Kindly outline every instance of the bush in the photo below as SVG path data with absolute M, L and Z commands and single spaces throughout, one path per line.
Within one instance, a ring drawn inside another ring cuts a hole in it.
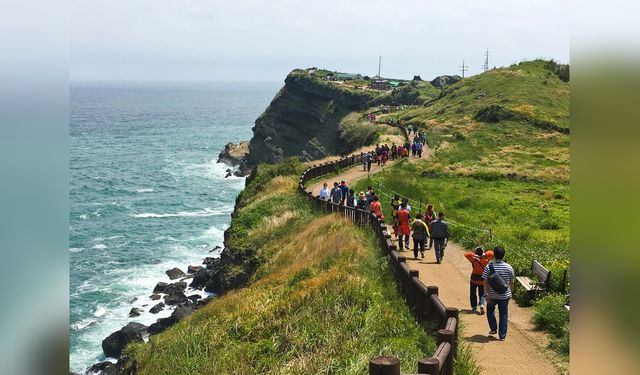
M 564 308 L 565 298 L 562 294 L 549 294 L 534 301 L 534 310 L 533 321 L 537 328 L 545 330 L 549 332 L 557 338 L 562 337 L 569 322 L 569 312 Z

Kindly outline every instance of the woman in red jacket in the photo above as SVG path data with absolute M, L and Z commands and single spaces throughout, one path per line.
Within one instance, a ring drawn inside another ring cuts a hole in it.
M 493 257 L 493 251 L 489 250 L 485 252 L 481 246 L 475 247 L 475 252 L 467 252 L 463 255 L 472 263 L 472 271 L 470 279 L 470 302 L 472 310 L 477 313 L 479 306 L 481 315 L 484 314 L 484 282 L 482 275 L 484 269 Z M 479 298 L 479 304 L 478 303 L 478 296 Z

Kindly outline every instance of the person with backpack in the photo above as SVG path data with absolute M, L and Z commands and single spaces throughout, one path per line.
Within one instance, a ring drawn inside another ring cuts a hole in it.
M 412 221 L 411 226 L 412 234 L 414 245 L 413 250 L 415 259 L 418 259 L 418 250 L 420 250 L 421 258 L 424 259 L 425 243 L 430 234 L 427 224 L 423 220 L 422 222 L 423 216 L 421 213 L 418 213 L 415 220 Z
M 356 202 L 355 201 L 355 193 L 353 189 L 349 189 L 349 190 L 346 201 L 346 205 L 349 207 L 355 207 Z
M 450 235 L 448 227 L 448 223 L 444 221 L 445 213 L 440 211 L 438 214 L 438 219 L 431 224 L 431 236 L 434 241 L 434 245 L 436 260 L 438 264 L 441 264 L 444 254 L 444 250 L 450 237 Z
M 370 153 L 367 153 L 367 165 L 366 169 L 368 173 L 370 172 L 372 163 L 374 158 L 372 152 L 368 152 Z
M 359 209 L 366 210 L 367 208 L 367 203 L 368 203 L 364 192 L 360 191 L 362 192 L 359 192 L 357 202 L 357 208 Z
M 506 337 L 508 325 L 508 305 L 512 295 L 512 291 L 514 287 L 515 275 L 513 267 L 504 261 L 505 251 L 501 246 L 494 247 L 494 259 L 484 270 L 481 277 L 484 279 L 485 295 L 487 306 L 487 318 L 490 329 L 489 335 L 493 335 L 497 333 L 500 341 L 504 341 Z M 499 313 L 499 324 L 496 322 L 495 311 L 497 305 Z
M 489 250 L 485 252 L 481 245 L 475 248 L 474 252 L 465 252 L 464 255 L 467 260 L 472 264 L 472 272 L 470 278 L 470 301 L 471 309 L 478 314 L 478 306 L 480 315 L 484 315 L 484 304 L 485 300 L 484 296 L 485 292 L 484 283 L 482 276 L 485 267 L 490 262 L 494 255 L 493 251 Z
M 431 223 L 436 220 L 436 215 L 433 209 L 433 205 L 428 203 L 426 211 L 424 215 L 424 220 L 429 227 L 430 232 L 431 230 Z M 433 247 L 434 241 L 432 237 L 429 238 L 429 243 L 427 244 L 426 249 L 429 250 Z
M 342 189 L 338 186 L 338 182 L 334 182 L 334 187 L 331 191 L 330 194 L 330 198 L 332 202 L 336 204 L 340 204 L 343 198 L 342 193 Z

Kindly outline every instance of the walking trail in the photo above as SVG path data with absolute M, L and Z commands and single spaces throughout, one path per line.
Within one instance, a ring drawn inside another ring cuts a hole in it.
M 447 307 L 455 307 L 459 309 L 462 326 L 461 336 L 470 347 L 474 358 L 480 367 L 482 374 L 515 374 L 519 375 L 534 374 L 541 375 L 562 373 L 555 364 L 554 356 L 546 349 L 549 339 L 544 332 L 536 331 L 531 321 L 532 313 L 531 309 L 519 307 L 513 299 L 509 305 L 509 325 L 506 341 L 502 342 L 490 335 L 486 315 L 477 315 L 471 311 L 469 297 L 469 278 L 471 271 L 471 265 L 463 255 L 465 251 L 461 246 L 453 242 L 448 242 L 442 264 L 436 264 L 433 249 L 426 251 L 424 259 L 413 260 L 413 251 L 400 252 L 406 257 L 409 267 L 419 271 L 420 279 L 427 285 L 437 285 L 439 289 L 439 296 Z M 345 180 L 350 185 L 363 178 L 367 178 L 367 172 L 360 166 L 355 166 L 336 176 L 327 177 L 326 182 Z M 379 167 L 373 163 L 370 174 L 376 174 L 398 161 L 389 161 L 386 167 Z M 324 179 L 312 186 L 313 195 L 319 195 Z M 389 233 L 393 232 L 389 227 Z

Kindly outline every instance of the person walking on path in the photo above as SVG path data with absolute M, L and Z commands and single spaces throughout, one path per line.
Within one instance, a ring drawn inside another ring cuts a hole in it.
M 368 161 L 367 163 L 368 157 L 368 153 L 362 152 L 361 155 L 361 159 L 363 167 L 363 171 L 367 171 L 367 169 Z
M 349 189 L 344 180 L 343 179 L 340 183 L 339 188 L 340 188 L 342 193 L 342 197 L 341 204 L 344 205 L 347 198 L 349 194 Z
M 383 220 L 384 220 L 384 216 L 382 212 L 381 204 L 379 200 L 378 196 L 374 195 L 373 200 L 370 205 L 370 211 L 374 213 L 377 217 Z
M 416 150 L 418 157 L 418 158 L 422 158 L 423 144 L 421 142 L 417 142 L 416 145 Z
M 427 224 L 422 220 L 424 216 L 420 213 L 418 213 L 415 220 L 411 223 L 411 227 L 414 246 L 413 249 L 415 259 L 419 258 L 418 257 L 418 250 L 420 250 L 421 258 L 424 259 L 425 253 L 425 243 L 430 234 Z
M 330 194 L 330 189 L 329 191 L 326 181 L 323 185 L 323 187 L 320 191 L 320 195 L 319 196 L 321 200 L 329 200 Z
M 403 249 L 403 243 L 408 250 L 409 248 L 409 237 L 411 228 L 410 221 L 410 212 L 406 208 L 406 203 L 402 202 L 398 211 L 396 215 L 398 222 L 398 226 L 396 234 L 398 241 L 399 245 L 398 246 L 400 251 L 404 250 Z
M 349 207 L 355 207 L 356 202 L 355 201 L 355 193 L 353 189 L 349 189 L 349 190 L 346 201 L 346 205 Z
M 368 173 L 370 172 L 372 163 L 373 161 L 373 156 L 372 152 L 368 153 L 367 154 L 367 162 L 366 169 Z
M 424 216 L 424 220 L 429 227 L 430 232 L 431 230 L 431 223 L 436 220 L 436 215 L 434 211 L 433 210 L 433 205 L 428 203 L 427 208 Z M 433 247 L 434 241 L 432 237 L 430 237 L 426 249 L 429 250 Z
M 434 241 L 434 245 L 436 260 L 439 265 L 442 262 L 444 254 L 444 250 L 450 237 L 448 223 L 443 220 L 445 216 L 444 212 L 439 212 L 438 219 L 431 224 L 431 236 Z
M 504 341 L 506 337 L 508 325 L 508 305 L 511 298 L 514 285 L 515 275 L 512 266 L 504 262 L 505 250 L 500 246 L 496 246 L 494 250 L 494 260 L 486 266 L 481 277 L 484 279 L 484 285 L 486 293 L 485 296 L 487 304 L 487 318 L 490 329 L 489 335 L 498 334 L 500 341 Z M 497 305 L 499 313 L 499 324 L 496 322 L 495 311 Z
M 464 255 L 467 260 L 472 264 L 472 272 L 470 278 L 470 304 L 473 311 L 477 313 L 479 308 L 479 313 L 484 315 L 484 304 L 485 300 L 484 295 L 485 294 L 484 281 L 482 275 L 486 265 L 490 262 L 494 255 L 493 251 L 489 250 L 485 252 L 481 245 L 475 248 L 474 252 L 465 252 Z
M 338 182 L 334 182 L 334 188 L 331 190 L 330 195 L 331 201 L 336 204 L 340 204 L 343 198 L 342 193 L 342 189 L 338 186 Z
M 361 191 L 358 196 L 357 202 L 357 206 L 359 209 L 366 210 L 367 208 L 367 201 L 365 193 Z

